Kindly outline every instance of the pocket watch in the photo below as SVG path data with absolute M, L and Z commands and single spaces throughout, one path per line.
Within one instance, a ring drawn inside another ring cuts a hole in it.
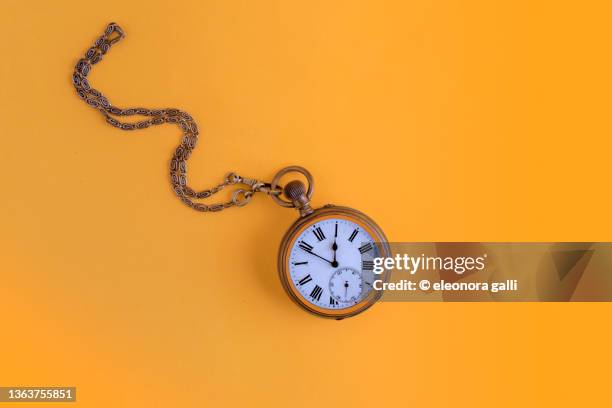
M 382 291 L 373 289 L 374 280 L 387 278 L 373 274 L 373 258 L 390 256 L 389 247 L 384 233 L 376 223 L 366 215 L 351 208 L 329 204 L 314 211 L 310 205 L 313 189 L 313 178 L 307 170 L 297 165 L 281 169 L 274 178 L 271 187 L 275 188 L 282 175 L 291 172 L 302 173 L 309 182 L 308 190 L 300 180 L 290 181 L 283 190 L 286 201 L 278 195 L 272 196 L 281 206 L 296 208 L 300 213 L 300 217 L 289 229 L 281 241 L 278 257 L 278 272 L 284 288 L 291 299 L 304 309 L 318 316 L 340 319 L 352 316 L 364 311 L 371 306 L 380 298 Z
M 167 123 L 176 124 L 182 130 L 183 136 L 170 161 L 169 170 L 170 181 L 173 191 L 182 202 L 194 210 L 202 212 L 216 212 L 232 207 L 242 207 L 248 204 L 256 193 L 264 193 L 270 196 L 282 207 L 296 208 L 301 216 L 288 230 L 281 242 L 278 257 L 278 271 L 282 285 L 291 299 L 306 311 L 321 317 L 341 319 L 361 313 L 373 305 L 382 296 L 382 291 L 374 289 L 373 280 L 387 280 L 388 276 L 373 274 L 374 257 L 390 257 L 390 249 L 383 231 L 372 219 L 360 212 L 351 208 L 328 204 L 321 208 L 313 209 L 310 204 L 314 187 L 313 176 L 304 167 L 292 166 L 281 169 L 269 183 L 241 176 L 233 172 L 227 174 L 222 182 L 211 188 L 197 191 L 187 184 L 187 161 L 199 138 L 199 131 L 195 120 L 186 112 L 174 108 L 152 109 L 139 107 L 121 108 L 114 105 L 99 91 L 91 87 L 87 78 L 92 66 L 98 63 L 114 44 L 124 38 L 124 32 L 116 23 L 110 23 L 94 44 L 76 64 L 72 77 L 72 82 L 79 97 L 92 107 L 100 111 L 110 125 L 123 130 L 130 131 Z M 207 204 L 201 202 L 227 187 L 236 185 L 243 186 L 234 190 L 229 201 Z M 300 173 L 307 181 L 307 187 L 301 180 L 294 180 L 281 187 L 279 183 L 282 177 L 290 173 Z M 116 119 L 124 116 L 140 116 L 143 120 L 126 122 Z

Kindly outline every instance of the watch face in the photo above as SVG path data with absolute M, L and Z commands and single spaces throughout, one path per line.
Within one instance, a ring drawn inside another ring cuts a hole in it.
M 345 317 L 361 312 L 377 300 L 377 293 L 373 289 L 373 281 L 381 278 L 373 274 L 373 258 L 381 256 L 381 241 L 385 238 L 377 235 L 378 227 L 361 213 L 359 218 L 350 211 L 339 209 L 322 214 L 314 214 L 303 221 L 285 241 L 283 265 L 281 276 L 290 294 L 301 305 L 314 313 L 330 317 Z

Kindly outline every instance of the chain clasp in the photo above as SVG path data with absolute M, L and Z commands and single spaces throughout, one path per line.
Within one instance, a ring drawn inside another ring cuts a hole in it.
M 278 196 L 283 192 L 282 187 L 277 185 L 273 189 L 271 183 L 262 182 L 256 179 L 242 177 L 234 173 L 230 173 L 226 178 L 227 184 L 243 184 L 250 187 L 250 189 L 238 189 L 233 192 L 232 197 L 232 201 L 236 206 L 241 207 L 249 203 L 255 193 L 264 193 L 274 197 Z
M 240 183 L 250 186 L 253 193 L 261 192 L 268 195 L 277 196 L 282 193 L 282 187 L 277 186 L 273 189 L 271 183 L 264 182 L 254 179 L 246 178 L 242 178 Z

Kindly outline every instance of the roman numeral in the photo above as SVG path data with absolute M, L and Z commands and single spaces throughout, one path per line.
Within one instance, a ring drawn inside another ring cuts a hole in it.
M 338 224 L 336 221 L 335 226 L 335 235 L 333 236 L 337 237 L 338 231 Z
M 320 227 L 316 227 L 313 231 L 314 234 L 318 241 L 323 241 L 325 238 L 325 236 L 322 229 Z
M 302 286 L 307 283 L 313 280 L 310 274 L 308 274 L 308 275 L 304 277 L 298 282 L 300 286 Z
M 304 265 L 308 264 L 308 261 L 304 261 L 300 262 L 293 262 L 293 265 Z
M 373 247 L 371 243 L 367 243 L 365 244 L 359 248 L 360 253 L 363 254 L 373 249 Z
M 299 247 L 305 251 L 310 253 L 312 251 L 313 247 L 313 246 L 303 241 L 300 241 L 299 243 Z
M 310 296 L 312 298 L 317 301 L 319 301 L 321 297 L 323 290 L 322 288 L 317 285 L 315 285 L 314 289 L 311 291 Z
M 357 230 L 356 228 L 352 233 L 348 239 L 349 242 L 353 242 L 353 241 L 359 232 L 358 228 Z
M 338 305 L 338 302 L 331 296 L 330 295 L 329 302 L 329 303 L 331 306 Z
M 375 263 L 371 260 L 362 260 L 362 270 L 373 270 L 374 264 Z

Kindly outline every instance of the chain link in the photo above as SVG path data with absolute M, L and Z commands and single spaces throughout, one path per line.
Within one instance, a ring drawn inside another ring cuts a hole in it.
M 198 191 L 193 190 L 187 183 L 187 162 L 198 141 L 199 130 L 195 120 L 186 112 L 171 108 L 161 109 L 133 108 L 123 109 L 115 106 L 99 91 L 91 87 L 87 78 L 93 65 L 99 62 L 114 44 L 124 38 L 125 34 L 121 28 L 115 23 L 110 23 L 103 33 L 87 51 L 84 57 L 77 62 L 72 79 L 73 84 L 79 97 L 89 105 L 102 113 L 109 124 L 122 130 L 129 131 L 167 123 L 175 124 L 181 128 L 183 135 L 181 143 L 175 150 L 170 162 L 170 178 L 172 189 L 181 201 L 192 209 L 202 212 L 216 212 L 234 206 L 243 206 L 249 203 L 254 193 L 263 192 L 277 197 L 281 192 L 281 187 L 271 189 L 269 183 L 264 183 L 254 179 L 243 178 L 235 173 L 228 173 L 223 182 L 209 189 Z M 211 204 L 206 204 L 195 201 L 208 198 L 222 190 L 226 187 L 235 184 L 243 184 L 249 186 L 250 190 L 238 189 L 234 191 L 229 201 Z M 137 115 L 148 117 L 148 119 L 132 123 L 118 121 L 114 116 L 132 116 Z

